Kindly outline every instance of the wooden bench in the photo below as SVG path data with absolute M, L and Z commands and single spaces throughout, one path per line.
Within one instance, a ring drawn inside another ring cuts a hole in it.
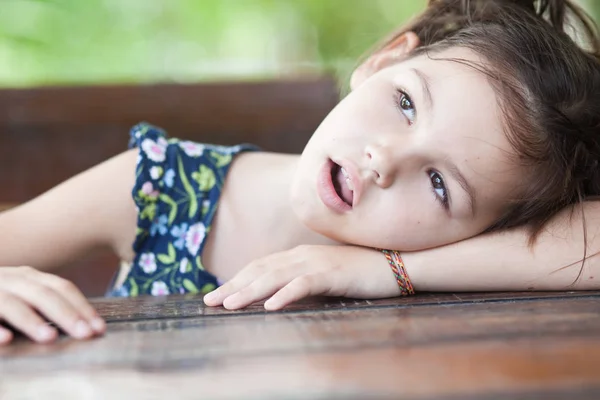
M 312 133 L 338 100 L 338 91 L 335 81 L 329 77 L 307 77 L 293 80 L 185 85 L 170 84 L 141 86 L 55 87 L 44 88 L 0 90 L 0 188 L 0 209 L 5 209 L 33 198 L 64 180 L 126 149 L 130 127 L 141 121 L 147 121 L 166 129 L 171 135 L 196 141 L 229 145 L 246 142 L 256 144 L 269 151 L 299 153 Z M 117 259 L 106 251 L 98 251 L 80 262 L 66 267 L 59 273 L 74 281 L 89 296 L 102 295 L 117 265 Z

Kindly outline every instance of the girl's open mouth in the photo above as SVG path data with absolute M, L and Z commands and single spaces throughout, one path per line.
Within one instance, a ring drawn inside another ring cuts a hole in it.
M 345 170 L 339 165 L 328 159 L 322 168 L 317 181 L 317 192 L 322 202 L 329 208 L 338 213 L 342 213 L 352 210 L 353 198 L 353 190 L 352 183 Z
M 348 175 L 344 168 L 334 162 L 331 171 L 331 175 L 333 184 L 337 195 L 347 204 L 351 206 L 353 205 L 353 189 L 351 180 Z

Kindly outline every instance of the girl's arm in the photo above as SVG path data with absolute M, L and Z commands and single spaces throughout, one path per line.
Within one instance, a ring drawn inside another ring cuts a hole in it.
M 131 150 L 115 157 L 63 183 L 26 204 L 0 214 L 0 292 L 0 320 L 38 342 L 50 342 L 57 338 L 58 330 L 46 324 L 40 315 L 53 322 L 74 338 L 85 339 L 105 332 L 105 324 L 79 290 L 71 283 L 54 275 L 38 271 L 52 269 L 97 246 L 111 246 L 122 259 L 132 258 L 131 244 L 134 240 L 137 214 L 130 192 L 134 184 L 137 150 Z M 13 332 L 0 324 L 0 346 L 12 342 Z
M 52 269 L 70 261 L 94 247 L 109 246 L 120 256 L 126 259 L 132 257 L 131 245 L 135 237 L 136 217 L 137 213 L 130 192 L 134 184 L 137 150 L 131 150 L 112 158 L 68 180 L 29 202 L 0 214 L 0 266 L 19 265 L 27 265 L 42 270 Z
M 510 291 L 533 290 L 583 290 L 600 289 L 600 258 L 596 253 L 600 251 L 600 202 L 586 202 L 575 212 L 564 211 L 556 215 L 540 235 L 533 246 L 528 246 L 529 236 L 524 228 L 482 235 L 455 244 L 417 252 L 402 253 L 406 269 L 416 291 Z M 395 296 L 400 294 L 386 259 L 379 251 L 351 246 L 302 246 L 293 250 L 275 254 L 251 263 L 231 280 L 205 297 L 206 305 L 223 305 L 228 309 L 238 309 L 261 299 L 270 298 L 265 304 L 266 309 L 277 309 L 309 295 L 327 295 L 360 298 L 379 298 Z M 581 210 L 585 213 L 587 229 L 587 259 L 582 271 L 581 267 L 584 249 L 584 237 Z
M 483 235 L 450 245 L 423 251 L 402 254 L 406 269 L 416 290 L 425 291 L 506 291 L 529 290 L 587 290 L 600 289 L 600 235 L 600 202 L 584 202 L 574 213 L 564 210 L 556 215 L 539 235 L 533 246 L 528 245 L 529 236 L 525 228 Z M 587 228 L 587 259 L 581 269 L 584 252 L 584 236 L 582 210 Z

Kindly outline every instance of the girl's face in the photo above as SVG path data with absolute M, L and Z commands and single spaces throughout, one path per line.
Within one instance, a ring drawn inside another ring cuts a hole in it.
M 446 59 L 458 58 L 478 63 L 483 61 L 468 49 L 452 48 L 437 54 L 435 61 L 423 55 L 390 66 L 372 75 L 342 101 L 320 125 L 305 148 L 292 184 L 292 208 L 303 223 L 311 229 L 343 243 L 400 250 L 415 250 L 447 244 L 479 234 L 499 218 L 521 182 L 525 179 L 525 171 L 511 162 L 514 152 L 505 135 L 502 116 L 497 97 L 486 76 L 472 68 Z

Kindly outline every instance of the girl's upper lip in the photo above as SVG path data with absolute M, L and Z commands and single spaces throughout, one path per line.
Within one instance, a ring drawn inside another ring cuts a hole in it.
M 359 174 L 358 169 L 352 161 L 343 159 L 332 159 L 333 162 L 337 164 L 346 171 L 352 182 L 354 188 L 353 193 L 352 207 L 354 208 L 358 204 L 362 191 L 362 181 Z

